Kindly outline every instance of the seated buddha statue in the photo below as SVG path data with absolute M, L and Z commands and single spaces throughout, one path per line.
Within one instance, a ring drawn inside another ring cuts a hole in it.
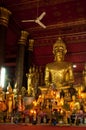
M 83 85 L 86 89 L 86 62 L 84 67 L 83 74 Z
M 55 44 L 54 43 L 53 47 L 54 61 L 52 63 L 48 63 L 45 68 L 45 85 L 49 87 L 51 85 L 55 86 L 56 89 L 59 89 L 65 87 L 74 82 L 73 66 L 72 63 L 64 61 L 65 54 L 67 53 L 66 45 L 65 44 L 61 38 L 62 37 L 59 37 Z

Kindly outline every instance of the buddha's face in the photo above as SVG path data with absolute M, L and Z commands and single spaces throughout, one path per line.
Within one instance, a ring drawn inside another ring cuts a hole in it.
M 8 87 L 9 94 L 10 93 L 12 92 L 12 88 L 10 87 Z
M 55 59 L 60 62 L 61 61 L 65 60 L 64 59 L 64 48 L 62 46 L 58 46 L 56 47 L 55 48 L 54 52 L 55 56 Z

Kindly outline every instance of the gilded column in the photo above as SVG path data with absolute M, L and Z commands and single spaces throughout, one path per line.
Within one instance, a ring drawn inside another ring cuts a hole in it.
M 5 58 L 5 49 L 6 39 L 7 29 L 9 21 L 9 20 L 11 13 L 9 10 L 3 7 L 0 7 L 0 69 L 2 65 L 3 66 L 4 66 Z
M 16 83 L 15 84 L 18 90 L 20 90 L 23 84 L 23 80 L 24 68 L 24 62 L 25 50 L 25 46 L 27 42 L 28 34 L 30 34 L 26 31 L 21 31 L 21 35 L 19 40 L 18 43 L 18 52 L 16 66 L 16 70 L 15 74 L 16 78 L 15 76 L 16 80 Z

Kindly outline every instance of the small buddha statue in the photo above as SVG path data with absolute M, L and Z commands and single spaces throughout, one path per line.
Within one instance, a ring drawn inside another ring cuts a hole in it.
M 2 87 L 0 85 L 0 112 L 2 112 L 6 110 L 7 108 L 5 100 L 5 92 L 4 92 Z
M 24 103 L 22 95 L 19 94 L 18 97 L 18 111 L 21 112 L 25 109 Z
M 18 92 L 17 84 L 16 82 L 13 90 L 15 100 L 17 100 Z
M 59 37 L 55 44 L 53 46 L 54 62 L 50 63 L 47 64 L 45 70 L 45 82 L 46 86 L 47 86 L 49 87 L 52 83 L 56 88 L 57 89 L 64 88 L 66 86 L 74 82 L 73 66 L 72 63 L 64 61 L 65 54 L 67 53 L 66 45 L 65 44 L 61 38 L 62 37 Z
M 7 118 L 9 115 L 10 117 L 12 113 L 14 108 L 15 108 L 14 104 L 15 106 L 14 94 L 11 86 L 10 83 L 8 83 L 6 95 L 7 109 L 8 107 L 7 112 Z
M 22 97 L 22 98 L 26 96 L 27 92 L 25 87 L 23 86 L 22 85 L 20 92 L 20 93 Z
M 34 94 L 34 84 L 35 84 L 34 77 L 34 73 L 31 67 L 29 69 L 29 73 L 26 74 L 27 80 L 27 88 L 28 94 L 29 96 L 33 96 Z M 34 83 L 33 82 L 34 80 Z
M 5 101 L 5 92 L 4 92 L 2 87 L 0 85 L 0 99 L 1 103 L 3 101 Z

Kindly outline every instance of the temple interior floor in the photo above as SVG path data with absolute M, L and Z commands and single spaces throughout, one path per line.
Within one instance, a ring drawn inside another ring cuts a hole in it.
M 71 126 L 58 125 L 60 126 L 56 125 L 57 126 L 49 125 L 43 125 L 45 124 L 39 125 L 25 124 L 0 124 L 0 130 L 20 130 L 18 129 L 25 130 L 29 130 L 27 129 L 34 130 L 49 130 L 47 129 L 52 130 L 58 130 L 56 129 L 61 130 L 71 130 L 69 129 L 74 130 L 83 130 L 81 129 L 85 130 L 86 129 L 86 125 L 74 126 L 75 125 Z

